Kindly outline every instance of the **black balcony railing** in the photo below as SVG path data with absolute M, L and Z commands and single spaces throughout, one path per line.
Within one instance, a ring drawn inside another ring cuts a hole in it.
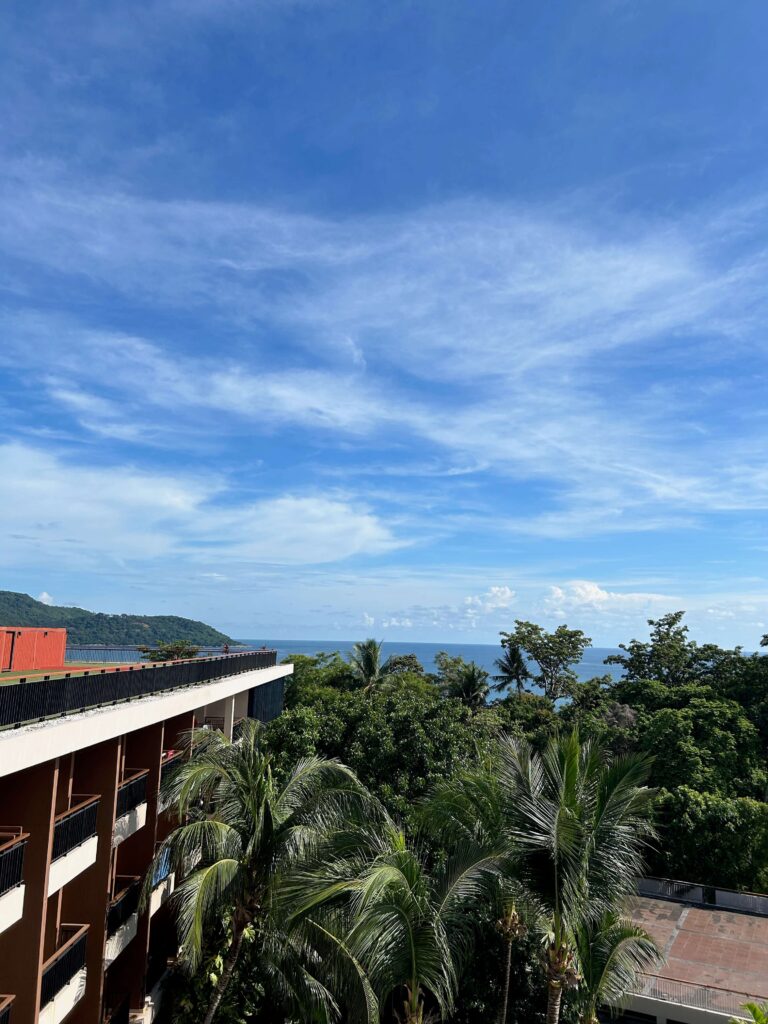
M 146 801 L 147 797 L 148 770 L 133 773 L 118 787 L 116 810 L 116 815 L 118 819 Z
M 77 974 L 86 965 L 87 925 L 63 925 L 61 931 L 61 936 L 64 941 L 58 950 L 45 964 L 43 968 L 41 986 L 41 1007 L 47 1005 Z
M 269 682 L 253 688 L 249 691 L 248 706 L 248 716 L 262 722 L 268 722 L 280 716 L 283 710 L 285 681 L 282 676 Z
M 20 885 L 23 880 L 23 867 L 25 847 L 28 835 L 22 832 L 7 837 L 0 832 L 0 875 L 0 896 Z M 0 1024 L 2 1024 L 2 1020 L 0 1016 Z
M 125 996 L 122 1000 L 106 1013 L 104 1020 L 104 1024 L 129 1024 L 130 1020 L 130 1004 L 129 997 Z
M 156 950 L 150 950 L 147 962 L 147 967 L 145 979 L 145 989 L 147 994 L 153 989 L 163 976 L 168 968 L 168 956 Z
M 276 650 L 260 650 L 246 653 L 121 669 L 103 669 L 51 680 L 11 683 L 0 687 L 0 729 L 22 725 L 152 694 L 198 685 L 222 678 L 274 666 L 276 662 Z
M 648 876 L 637 880 L 638 895 L 674 901 L 706 908 L 735 911 L 768 918 L 768 899 L 767 895 L 725 889 L 683 881 Z
M 0 995 L 0 1024 L 10 1024 L 11 1018 L 12 1004 L 14 1000 L 15 996 L 6 996 Z
M 160 779 L 161 785 L 167 781 L 182 761 L 182 757 L 183 751 L 179 750 L 174 750 L 170 751 L 166 751 L 161 766 Z
M 73 807 L 57 816 L 55 821 L 52 860 L 63 856 L 97 834 L 97 821 L 99 801 L 99 796 L 81 796 L 73 797 L 77 802 Z
M 139 878 L 135 877 L 124 878 L 118 876 L 117 883 L 120 889 L 111 902 L 107 912 L 106 928 L 108 937 L 112 936 L 130 919 L 132 915 L 138 911 L 141 887 Z
M 120 1002 L 116 1004 L 109 1010 L 105 1012 L 103 1019 L 103 1024 L 130 1024 L 130 1001 L 128 996 L 125 996 Z

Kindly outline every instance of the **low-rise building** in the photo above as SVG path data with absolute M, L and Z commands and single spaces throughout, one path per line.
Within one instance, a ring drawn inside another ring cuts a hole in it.
M 0 683 L 0 1024 L 123 1024 L 154 1021 L 161 1003 L 162 979 L 174 950 L 174 931 L 166 903 L 176 881 L 162 864 L 155 872 L 151 899 L 146 909 L 139 908 L 139 889 L 159 843 L 174 825 L 157 800 L 162 777 L 182 755 L 183 736 L 196 726 L 210 725 L 231 735 L 238 719 L 248 716 L 267 721 L 281 712 L 285 677 L 293 671 L 290 665 L 276 665 L 276 652 L 265 650 L 179 662 L 67 673 L 65 666 L 42 681 Z
M 629 1000 L 627 1017 L 640 1024 L 726 1024 L 731 1017 L 748 1017 L 742 1006 L 747 1002 L 768 1002 L 768 896 L 726 890 L 663 879 L 643 879 L 633 913 L 633 919 L 650 933 L 664 952 L 665 962 L 657 971 L 643 977 Z

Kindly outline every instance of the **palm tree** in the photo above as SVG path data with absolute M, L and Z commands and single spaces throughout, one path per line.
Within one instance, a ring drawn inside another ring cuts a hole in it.
M 616 912 L 609 912 L 600 919 L 586 922 L 577 930 L 575 940 L 580 979 L 575 999 L 581 1024 L 598 1024 L 597 1010 L 600 1005 L 617 1006 L 634 987 L 639 974 L 648 972 L 663 961 L 663 954 L 651 936 L 630 920 L 623 918 Z
M 308 967 L 309 960 L 320 961 L 311 949 L 312 937 L 344 953 L 343 941 L 333 933 L 287 913 L 286 900 L 292 878 L 323 844 L 345 826 L 352 812 L 363 807 L 375 814 L 376 805 L 350 769 L 340 763 L 314 757 L 299 761 L 282 785 L 272 775 L 269 756 L 260 747 L 260 724 L 246 719 L 236 741 L 228 740 L 221 731 L 201 730 L 193 735 L 192 755 L 175 770 L 163 786 L 162 798 L 167 807 L 175 807 L 182 824 L 162 842 L 145 881 L 144 898 L 149 896 L 154 869 L 167 858 L 181 880 L 172 897 L 182 962 L 192 972 L 199 966 L 206 949 L 206 939 L 225 928 L 229 942 L 219 982 L 207 1008 L 203 1024 L 211 1024 L 236 971 L 245 941 L 251 944 L 260 966 L 274 987 L 289 1003 L 310 1007 L 312 1020 L 332 1017 L 336 1004 L 333 994 Z
M 502 656 L 494 662 L 499 671 L 493 678 L 496 684 L 491 688 L 497 692 L 505 691 L 514 685 L 518 693 L 523 692 L 525 688 L 525 683 L 531 676 L 524 656 L 520 647 L 515 645 L 504 644 Z
M 447 696 L 461 700 L 465 705 L 475 710 L 483 706 L 489 693 L 488 672 L 480 667 L 475 663 L 471 662 L 460 667 L 456 673 L 451 675 L 443 687 L 443 692 Z
M 747 1011 L 754 1024 L 768 1024 L 768 1003 L 762 1004 L 758 1004 L 754 1002 L 748 1002 L 741 1005 Z M 735 1017 L 729 1021 L 729 1024 L 743 1024 L 743 1019 Z M 763 646 L 767 646 L 768 634 L 764 639 Z
M 502 1002 L 498 1018 L 499 1024 L 506 1024 L 509 999 L 513 952 L 515 944 L 528 934 L 528 926 L 520 910 L 514 893 L 509 891 L 503 897 L 501 914 L 496 924 L 497 929 L 503 937 L 505 945 L 505 970 L 503 987 Z
M 382 642 L 377 642 L 374 638 L 370 638 L 355 644 L 350 656 L 350 663 L 356 678 L 366 691 L 370 692 L 381 682 L 384 677 L 382 670 L 381 652 Z
M 404 1024 L 422 1024 L 450 1013 L 456 993 L 458 964 L 470 938 L 467 911 L 487 899 L 487 890 L 496 882 L 498 854 L 475 843 L 460 843 L 439 869 L 430 874 L 421 855 L 409 846 L 402 831 L 389 821 L 383 828 L 364 830 L 365 838 L 353 856 L 326 864 L 326 880 L 298 910 L 318 918 L 324 907 L 343 912 L 349 924 L 344 941 L 351 957 L 363 966 L 380 1005 L 391 1006 L 393 1019 Z M 304 893 L 314 883 L 311 876 L 300 883 Z
M 507 852 L 506 872 L 541 910 L 544 921 L 543 959 L 548 991 L 547 1024 L 558 1023 L 563 990 L 576 987 L 580 980 L 576 938 L 580 928 L 621 907 L 634 892 L 635 878 L 641 873 L 646 845 L 654 833 L 650 820 L 650 790 L 645 787 L 650 764 L 644 757 L 626 756 L 610 761 L 593 743 L 580 741 L 577 732 L 552 738 L 542 754 L 534 752 L 526 740 L 503 735 L 493 756 L 437 790 L 426 815 L 443 836 L 471 836 L 503 846 Z

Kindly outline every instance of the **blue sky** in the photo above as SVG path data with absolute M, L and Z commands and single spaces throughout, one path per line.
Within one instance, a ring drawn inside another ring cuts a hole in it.
M 768 426 L 766 337 L 768 242 L 766 6 L 754 0 L 733 5 L 585 0 L 584 4 L 441 0 L 175 0 L 12 3 L 0 13 L 0 586 L 107 611 L 171 612 L 203 618 L 239 636 L 491 642 L 516 617 L 580 626 L 603 646 L 642 634 L 647 617 L 686 607 L 694 636 L 754 648 L 768 624 Z

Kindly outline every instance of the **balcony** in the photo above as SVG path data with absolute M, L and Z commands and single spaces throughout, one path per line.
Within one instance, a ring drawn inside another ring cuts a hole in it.
M 243 673 L 274 667 L 276 663 L 276 650 L 261 650 L 246 653 L 128 668 L 87 671 L 74 675 L 67 673 L 64 678 L 26 682 L 10 683 L 0 688 L 0 728 L 18 728 L 23 725 L 82 712 L 89 709 L 203 684 Z
M 12 1004 L 15 997 L 11 995 L 0 995 L 0 1024 L 10 1024 L 11 1020 L 11 1016 Z
M 61 925 L 58 950 L 43 964 L 41 988 L 39 1024 L 59 1024 L 82 998 L 86 985 L 86 957 L 88 925 Z
M 55 817 L 52 859 L 49 875 L 48 896 L 53 894 L 95 862 L 98 848 L 97 826 L 99 797 L 94 795 L 73 795 L 74 805 Z
M 149 907 L 149 916 L 153 916 L 167 900 L 173 892 L 175 887 L 175 875 L 170 869 L 170 851 L 166 849 L 154 869 Z
M 28 835 L 19 828 L 0 830 L 0 932 L 4 931 L 21 918 L 23 914 L 25 887 L 23 880 L 23 865 L 25 848 Z M 3 1024 L 1 1015 L 0 1024 Z
M 161 785 L 167 781 L 181 762 L 185 751 L 177 749 L 170 749 L 163 751 L 160 775 Z
M 185 751 L 176 749 L 171 749 L 163 751 L 160 773 L 160 794 L 158 808 L 161 811 L 166 810 L 168 806 L 168 801 L 162 797 L 162 786 L 167 783 L 183 760 Z
M 116 819 L 114 827 L 112 844 L 114 848 L 146 824 L 147 810 L 147 795 L 148 769 L 128 773 L 118 788 L 116 811 Z
M 168 956 L 161 954 L 156 950 L 151 950 L 148 957 L 145 981 L 146 993 L 144 1013 L 147 1024 L 153 1024 L 159 1015 L 162 1003 L 163 987 L 166 980 L 170 963 Z
M 103 1024 L 130 1024 L 131 1017 L 130 1010 L 129 997 L 125 996 L 119 1003 L 106 1013 L 103 1019 Z
M 109 905 L 106 923 L 107 939 L 104 959 L 105 967 L 112 963 L 135 937 L 137 931 L 140 894 L 140 878 L 136 876 L 117 876 L 115 882 L 115 894 Z

